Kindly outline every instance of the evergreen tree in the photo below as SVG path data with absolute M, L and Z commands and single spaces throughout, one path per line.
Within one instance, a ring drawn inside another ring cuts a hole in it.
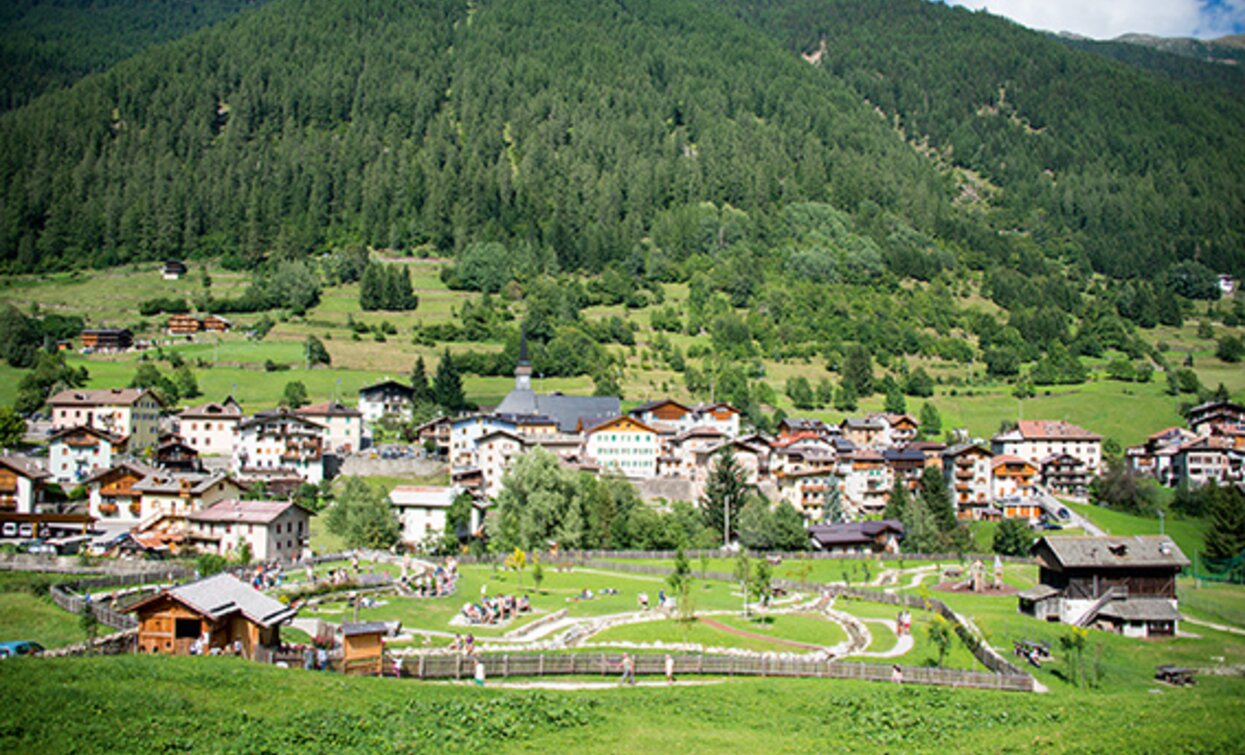
M 771 545 L 775 550 L 786 551 L 802 551 L 808 548 L 809 540 L 802 516 L 788 500 L 782 499 L 773 512 L 773 528 L 771 534 Z
M 941 470 L 931 467 L 927 467 L 922 474 L 921 483 L 921 498 L 940 531 L 945 533 L 954 529 L 958 524 L 954 505 Z
M 434 393 L 429 381 L 423 356 L 417 358 L 411 374 L 411 381 L 413 392 L 412 400 L 415 405 L 434 403 L 435 399 Z
M 0 406 L 0 448 L 11 450 L 17 448 L 23 444 L 26 431 L 26 422 L 13 408 L 6 406 Z
M 433 385 L 433 394 L 438 405 L 448 414 L 456 414 L 468 406 L 463 392 L 461 377 L 455 364 L 453 356 L 447 347 L 443 353 L 435 374 Z
M 738 528 L 740 543 L 745 547 L 752 550 L 769 550 L 772 546 L 772 536 L 774 528 L 774 519 L 768 501 L 760 496 L 750 496 L 747 502 L 740 511 Z
M 907 553 L 932 553 L 940 550 L 941 536 L 938 522 L 922 498 L 918 497 L 912 500 L 906 511 L 906 516 L 902 521 L 905 529 L 904 536 L 901 546 L 903 551 Z
M 885 412 L 892 414 L 904 414 L 907 410 L 905 397 L 903 393 L 897 385 L 892 385 L 887 391 L 885 399 Z
M 823 508 L 823 522 L 827 524 L 836 524 L 847 520 L 842 501 L 842 494 L 838 486 L 838 480 L 832 476 L 827 484 Z
M 327 350 L 322 341 L 313 335 L 309 335 L 306 339 L 304 345 L 306 359 L 309 367 L 314 367 L 320 365 L 330 366 L 331 362 L 331 358 Z
M 1238 556 L 1245 550 L 1245 493 L 1235 486 L 1217 487 L 1208 505 L 1210 525 L 1206 534 L 1206 554 L 1209 558 L 1226 559 Z
M 845 380 L 840 385 L 834 401 L 834 408 L 839 411 L 853 411 L 857 409 L 858 396 L 856 388 Z
M 1027 555 L 1034 539 L 1028 524 L 1024 519 L 1014 518 L 1016 519 L 1006 519 L 1001 522 L 995 532 L 992 543 L 992 548 L 995 553 L 1012 556 L 1023 556 Z
M 701 500 L 701 508 L 706 527 L 717 533 L 724 533 L 726 512 L 729 508 L 730 530 L 727 540 L 733 541 L 739 531 L 739 514 L 748 493 L 748 487 L 745 481 L 745 472 L 740 466 L 731 448 L 726 446 L 714 456 L 714 464 L 705 487 L 705 492 Z
M 843 369 L 843 384 L 851 386 L 857 396 L 866 397 L 874 393 L 874 384 L 872 358 L 865 346 L 857 344 L 851 347 L 847 352 Z
M 184 363 L 175 369 L 173 380 L 179 395 L 183 398 L 194 398 L 200 396 L 201 392 L 194 374 L 188 365 Z
M 400 526 L 387 498 L 360 477 L 349 477 L 344 489 L 326 515 L 326 525 L 330 531 L 342 538 L 347 548 L 360 548 L 385 549 L 396 543 L 400 536 Z
M 281 406 L 291 409 L 296 409 L 305 405 L 308 403 L 308 395 L 305 385 L 300 381 L 290 381 L 285 386 L 280 403 Z
M 921 436 L 927 438 L 936 438 L 940 436 L 942 431 L 942 422 L 940 413 L 933 402 L 927 401 L 922 405 L 919 418 Z
M 884 519 L 903 521 L 910 505 L 910 498 L 906 483 L 898 476 L 895 480 L 883 514 Z

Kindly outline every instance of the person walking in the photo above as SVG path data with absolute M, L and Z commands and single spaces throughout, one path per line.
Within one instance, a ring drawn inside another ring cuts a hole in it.
M 894 664 L 892 668 L 892 682 L 898 684 L 902 684 L 902 669 L 898 664 Z
M 629 653 L 624 653 L 620 665 L 622 670 L 622 674 L 620 678 L 620 686 L 625 685 L 635 685 L 634 662 Z
M 483 687 L 485 684 L 486 673 L 484 664 L 481 659 L 477 658 L 475 662 L 474 671 L 474 684 L 479 687 Z
M 670 654 L 666 654 L 664 660 L 664 664 L 666 680 L 668 685 L 674 685 L 674 660 Z

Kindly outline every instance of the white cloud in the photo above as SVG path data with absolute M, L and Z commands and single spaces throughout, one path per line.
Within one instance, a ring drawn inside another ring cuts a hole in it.
M 1245 20 L 1245 0 L 1103 0 L 947 0 L 953 4 L 976 10 L 984 8 L 991 13 L 1009 18 L 1025 26 L 1048 31 L 1066 31 L 1098 39 L 1108 39 L 1132 32 L 1168 36 L 1194 36 L 1206 38 L 1239 32 Z

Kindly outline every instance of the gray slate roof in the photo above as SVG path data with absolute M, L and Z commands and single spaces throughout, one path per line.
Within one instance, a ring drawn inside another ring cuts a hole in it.
M 1049 585 L 1039 584 L 1018 593 L 1018 597 L 1024 599 L 1038 601 L 1060 594 L 1059 590 Z
M 362 622 L 358 623 L 342 623 L 342 635 L 348 637 L 366 634 L 388 634 L 388 625 L 384 622 Z
M 1034 547 L 1035 552 L 1045 544 L 1051 551 L 1062 567 L 1070 567 L 1187 566 L 1191 563 L 1171 538 L 1164 536 L 1138 536 L 1129 537 L 1119 536 L 1105 537 L 1071 536 L 1043 537 Z
M 1097 616 L 1116 618 L 1126 621 L 1176 621 L 1180 619 L 1180 615 L 1169 599 L 1141 598 L 1130 598 L 1128 599 L 1111 601 L 1098 611 Z
M 502 402 L 495 409 L 495 414 L 530 415 L 544 415 L 556 421 L 561 432 L 575 432 L 580 419 L 588 420 L 618 416 L 622 411 L 618 397 L 570 396 L 556 393 L 544 395 L 536 394 L 530 389 L 516 389 L 508 393 Z
M 215 620 L 237 611 L 254 623 L 264 627 L 271 627 L 293 618 L 297 611 L 243 583 L 231 575 L 222 573 L 188 584 L 167 590 L 170 595 L 203 614 Z

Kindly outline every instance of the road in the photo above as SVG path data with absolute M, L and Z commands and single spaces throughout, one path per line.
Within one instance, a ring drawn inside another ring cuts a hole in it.
M 1108 535 L 1107 533 L 1071 508 L 1061 503 L 1042 488 L 1037 488 L 1037 499 L 1040 505 L 1050 516 L 1054 520 L 1066 527 L 1079 527 L 1088 535 L 1100 537 Z M 1069 518 L 1063 519 L 1057 514 L 1062 510 L 1066 510 Z

